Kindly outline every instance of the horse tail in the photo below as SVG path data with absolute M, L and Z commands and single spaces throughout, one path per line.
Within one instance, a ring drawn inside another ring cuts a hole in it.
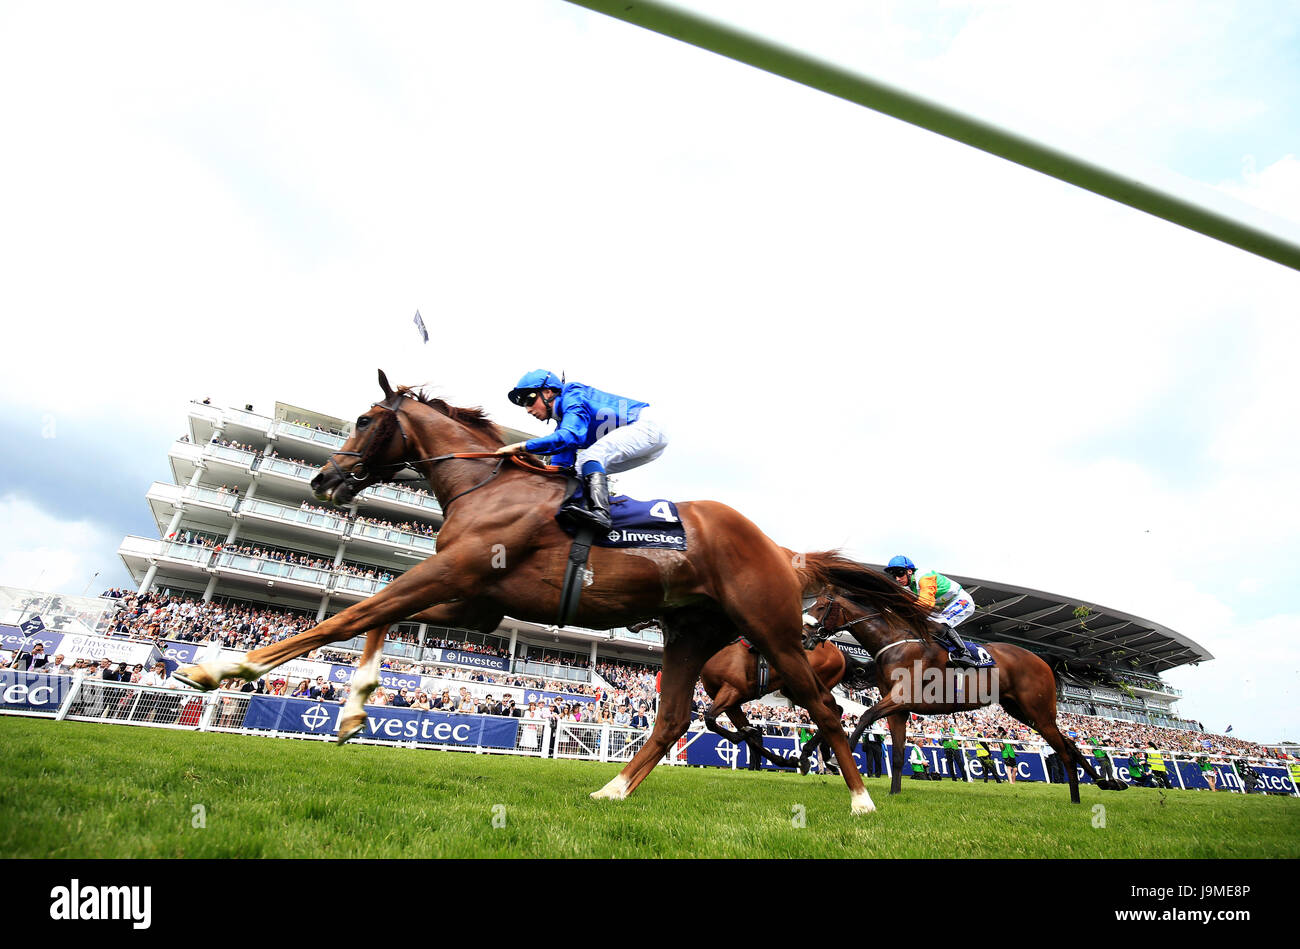
M 882 573 L 841 555 L 838 550 L 799 554 L 803 563 L 798 568 L 804 583 L 803 591 L 807 594 L 829 585 L 839 589 L 862 603 L 890 613 L 916 631 L 927 633 L 930 613 L 910 591 Z

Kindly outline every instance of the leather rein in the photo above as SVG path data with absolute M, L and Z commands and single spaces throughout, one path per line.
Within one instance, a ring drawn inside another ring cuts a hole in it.
M 377 479 L 378 483 L 400 483 L 407 481 L 423 480 L 424 476 L 417 466 L 423 464 L 436 464 L 453 459 L 486 460 L 496 458 L 497 463 L 485 478 L 441 505 L 444 514 L 455 500 L 486 485 L 498 476 L 507 460 L 526 470 L 549 475 L 565 475 L 570 470 L 562 466 L 533 463 L 516 455 L 501 455 L 494 451 L 451 453 L 427 458 L 386 463 L 375 465 L 381 472 Z M 359 482 L 366 481 L 369 476 L 367 456 L 379 446 L 372 446 L 378 428 L 372 427 L 364 444 L 356 451 L 339 451 L 332 453 L 328 463 L 343 478 Z M 372 406 L 380 406 L 392 414 L 405 446 L 410 441 L 401 420 L 400 404 L 409 396 L 399 392 L 383 403 L 377 402 Z M 358 457 L 358 462 L 345 472 L 334 460 L 335 455 Z M 399 479 L 395 476 L 407 467 L 421 477 L 412 479 Z M 382 473 L 382 469 L 390 469 L 386 475 Z

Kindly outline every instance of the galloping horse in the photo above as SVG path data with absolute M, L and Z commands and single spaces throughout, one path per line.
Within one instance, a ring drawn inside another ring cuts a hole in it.
M 361 491 L 411 466 L 427 480 L 446 517 L 433 555 L 393 580 L 378 593 L 298 635 L 248 653 L 241 661 L 214 660 L 180 670 L 177 677 L 199 689 L 213 689 L 227 676 L 250 680 L 319 646 L 376 630 L 433 606 L 443 605 L 489 619 L 507 614 L 543 624 L 556 621 L 571 541 L 553 517 L 566 494 L 567 478 L 494 454 L 505 443 L 497 427 L 480 410 L 456 407 L 403 386 L 394 390 L 381 370 L 378 378 L 384 397 L 358 418 L 354 432 L 310 483 L 317 497 L 342 506 Z M 832 746 L 851 794 L 851 812 L 864 814 L 875 809 L 854 763 L 831 696 L 812 671 L 801 644 L 801 616 L 806 595 L 832 585 L 921 629 L 926 611 L 887 577 L 831 552 L 790 555 L 738 512 L 715 501 L 679 503 L 687 550 L 592 548 L 588 565 L 593 582 L 584 588 L 574 623 L 594 630 L 623 626 L 655 616 L 662 620 L 665 633 L 659 714 L 650 738 L 622 771 L 591 796 L 619 801 L 634 791 L 688 726 L 693 686 L 706 659 L 741 634 L 761 650 L 785 681 L 787 694 L 806 709 Z
M 760 757 L 780 767 L 795 767 L 794 763 L 773 754 L 763 747 L 761 732 L 751 724 L 741 706 L 770 692 L 783 690 L 784 681 L 779 674 L 774 674 L 765 682 L 760 681 L 760 657 L 751 651 L 745 643 L 737 640 L 714 655 L 701 669 L 701 680 L 707 693 L 713 701 L 702 717 L 707 728 L 733 742 L 746 744 L 750 750 L 749 761 L 751 769 L 759 767 Z M 828 690 L 833 689 L 843 678 L 846 666 L 843 653 L 831 643 L 823 641 L 808 651 L 809 662 L 820 683 Z M 738 730 L 733 732 L 720 725 L 716 719 L 724 712 Z
M 1018 720 L 1036 730 L 1061 757 L 1068 770 L 1071 802 L 1080 803 L 1077 764 L 1103 790 L 1125 790 L 1124 782 L 1102 779 L 1072 741 L 1060 732 L 1056 719 L 1056 682 L 1050 667 L 1036 654 L 1010 643 L 987 643 L 984 647 L 996 661 L 996 669 L 974 670 L 948 669 L 948 653 L 929 632 L 912 638 L 876 606 L 862 606 L 841 595 L 826 592 L 808 610 L 826 636 L 848 631 L 873 657 L 881 700 L 863 714 L 848 744 L 854 748 L 867 728 L 878 719 L 888 717 L 892 739 L 890 795 L 900 793 L 907 713 L 942 714 L 969 710 L 996 703 Z M 991 679 L 992 691 L 982 687 Z

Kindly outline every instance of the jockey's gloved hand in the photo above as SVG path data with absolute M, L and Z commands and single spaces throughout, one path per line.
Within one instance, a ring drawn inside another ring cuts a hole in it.
M 496 451 L 494 455 L 508 455 L 524 453 L 527 442 L 519 442 L 504 446 Z

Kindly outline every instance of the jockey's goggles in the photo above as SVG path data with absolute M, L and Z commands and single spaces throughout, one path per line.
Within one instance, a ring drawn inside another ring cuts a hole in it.
M 903 577 L 909 572 L 909 568 L 895 567 L 887 567 L 884 572 L 893 577 Z
M 510 400 L 516 405 L 527 408 L 533 403 L 540 393 L 537 389 L 521 390 L 513 390 L 509 395 Z

